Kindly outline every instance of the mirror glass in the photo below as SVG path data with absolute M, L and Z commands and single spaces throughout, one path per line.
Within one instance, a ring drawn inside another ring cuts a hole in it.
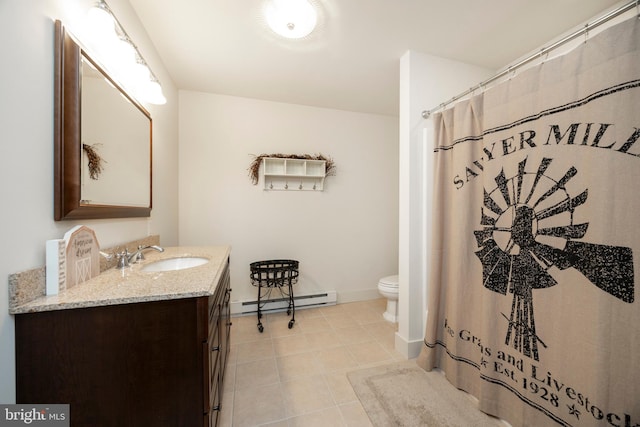
M 65 30 L 60 21 L 56 21 L 55 34 L 54 183 L 54 220 L 141 217 L 150 217 L 151 205 L 151 166 L 152 144 L 151 137 L 152 121 L 149 113 L 120 87 L 80 46 Z
M 82 146 L 81 179 L 81 205 L 107 205 L 148 207 L 150 203 L 150 127 L 150 121 L 143 111 L 117 89 L 83 51 L 82 53 L 81 77 L 81 142 Z

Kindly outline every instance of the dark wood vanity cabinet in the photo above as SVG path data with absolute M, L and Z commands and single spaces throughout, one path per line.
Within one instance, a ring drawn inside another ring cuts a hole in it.
M 71 426 L 216 426 L 221 407 L 222 387 L 229 348 L 230 316 L 229 305 L 230 295 L 228 262 L 214 295 L 210 296 L 21 314 L 15 316 L 16 348 L 16 403 L 70 403 Z

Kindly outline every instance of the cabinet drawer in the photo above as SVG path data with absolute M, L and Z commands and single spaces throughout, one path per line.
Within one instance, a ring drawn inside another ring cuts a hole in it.
M 215 323 L 209 326 L 209 335 L 208 339 L 204 344 L 205 352 L 204 356 L 205 360 L 205 370 L 203 374 L 206 382 L 205 386 L 206 388 L 205 393 L 208 394 L 208 398 L 205 398 L 205 412 L 211 412 L 220 406 L 219 397 L 219 387 L 222 363 L 221 362 L 225 343 L 221 342 L 221 338 L 219 325 L 220 319 L 218 317 L 213 320 Z
M 221 392 L 223 391 L 219 388 L 220 382 L 220 372 L 221 368 L 220 357 L 219 358 L 220 351 L 211 351 L 211 363 L 212 369 L 209 376 L 210 384 L 210 390 L 211 390 L 209 398 L 210 412 L 215 411 L 219 411 L 220 407 Z
M 208 298 L 208 321 L 210 325 L 219 317 L 220 309 L 220 296 L 217 294 Z
M 212 340 L 217 334 L 218 336 L 219 326 L 221 321 L 220 314 L 220 308 L 218 305 L 216 310 L 213 311 L 217 314 L 211 319 L 210 320 L 208 326 L 208 332 L 207 341 L 212 342 Z
M 222 364 L 221 363 L 221 355 L 222 349 L 219 344 L 212 344 L 210 343 L 208 347 L 209 369 L 205 374 L 209 381 L 208 386 L 209 388 L 208 411 L 215 411 L 219 410 L 220 404 L 220 393 L 221 391 L 219 386 L 220 382 Z

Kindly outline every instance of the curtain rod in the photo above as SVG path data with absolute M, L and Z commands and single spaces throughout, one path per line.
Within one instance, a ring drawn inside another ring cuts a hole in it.
M 628 3 L 604 15 L 590 23 L 588 23 L 582 28 L 554 43 L 546 47 L 513 65 L 498 73 L 492 77 L 442 103 L 436 107 L 422 112 L 422 117 L 426 119 L 433 113 L 481 88 L 502 77 L 514 71 L 524 65 L 538 58 L 574 39 L 586 33 L 590 30 L 630 10 L 634 7 L 638 7 L 640 0 L 633 0 Z

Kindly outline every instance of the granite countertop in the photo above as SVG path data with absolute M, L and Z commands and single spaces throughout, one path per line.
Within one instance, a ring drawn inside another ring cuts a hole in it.
M 213 247 L 168 247 L 161 253 L 151 250 L 144 252 L 146 260 L 139 264 L 134 264 L 124 269 L 112 268 L 91 279 L 72 288 L 62 291 L 57 295 L 43 296 L 9 310 L 14 314 L 102 306 L 205 296 L 210 296 L 214 294 L 230 252 L 230 246 L 215 246 Z M 140 269 L 145 265 L 163 259 L 178 257 L 201 257 L 208 258 L 209 262 L 200 266 L 181 270 L 157 272 L 145 272 Z

